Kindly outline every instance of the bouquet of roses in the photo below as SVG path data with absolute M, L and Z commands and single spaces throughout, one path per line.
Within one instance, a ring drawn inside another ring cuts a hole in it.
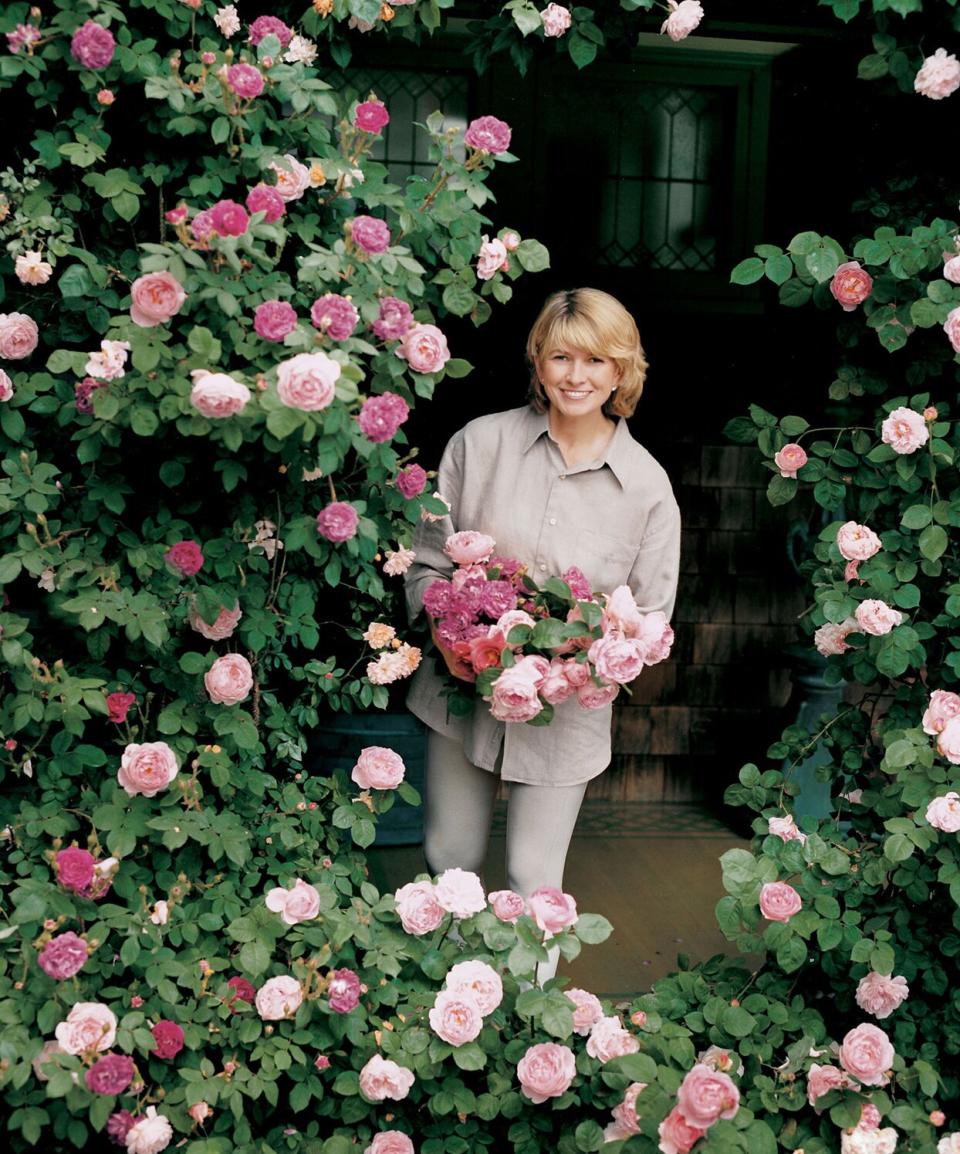
M 552 719 L 555 706 L 573 696 L 586 709 L 603 708 L 646 667 L 668 657 L 674 636 L 664 612 L 641 613 L 629 587 L 624 584 L 608 594 L 594 593 L 582 572 L 574 567 L 538 586 L 518 560 L 495 555 L 495 540 L 476 531 L 461 531 L 448 537 L 443 550 L 456 566 L 450 579 L 437 579 L 426 588 L 423 602 L 438 642 L 455 658 L 457 676 L 448 691 L 451 713 L 468 712 L 477 693 L 490 704 L 491 713 L 497 720 L 544 725 Z M 473 682 L 475 693 L 464 693 L 463 682 Z

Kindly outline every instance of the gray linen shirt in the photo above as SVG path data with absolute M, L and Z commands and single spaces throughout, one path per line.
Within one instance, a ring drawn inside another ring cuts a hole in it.
M 629 584 L 642 610 L 672 612 L 678 576 L 680 541 L 680 515 L 666 472 L 632 436 L 621 418 L 602 459 L 568 469 L 558 446 L 549 433 L 547 416 L 526 407 L 485 416 L 470 422 L 451 439 L 440 463 L 437 490 L 451 506 L 450 515 L 434 522 L 421 522 L 413 538 L 416 560 L 406 574 L 406 599 L 411 621 L 421 612 L 424 589 L 437 577 L 449 577 L 453 566 L 442 550 L 447 537 L 458 530 L 477 530 L 496 539 L 496 553 L 522 560 L 538 583 L 577 565 L 597 592 L 608 593 L 621 584 Z M 585 711 L 574 697 L 557 706 L 553 721 L 542 727 L 496 721 L 479 698 L 469 717 L 449 716 L 433 657 L 429 655 L 416 673 L 407 700 L 408 708 L 432 730 L 461 742 L 467 759 L 482 769 L 500 772 L 504 780 L 540 785 L 564 786 L 583 783 L 603 772 L 610 762 L 612 706 Z

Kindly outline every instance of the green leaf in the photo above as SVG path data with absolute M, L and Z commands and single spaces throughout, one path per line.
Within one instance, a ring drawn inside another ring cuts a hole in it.
M 830 247 L 822 246 L 816 248 L 805 256 L 805 266 L 820 284 L 832 278 L 840 263 L 837 253 Z
M 757 257 L 750 257 L 738 263 L 731 271 L 730 278 L 730 283 L 741 285 L 749 285 L 757 282 L 764 277 L 765 265 L 763 261 Z
M 239 952 L 239 961 L 241 969 L 255 977 L 265 972 L 271 963 L 271 952 L 263 942 L 255 940 L 244 943 Z
M 893 834 L 884 841 L 884 855 L 890 862 L 898 862 L 906 860 L 913 854 L 915 847 L 912 841 L 903 834 Z
M 576 32 L 572 32 L 569 37 L 567 45 L 569 54 L 576 67 L 580 69 L 591 63 L 595 59 L 598 49 L 597 44 L 585 38 Z
M 918 544 L 921 554 L 929 560 L 934 561 L 941 557 L 947 548 L 948 538 L 945 529 L 939 525 L 930 525 L 921 533 Z
M 455 281 L 445 287 L 442 298 L 444 307 L 457 316 L 467 316 L 471 313 L 478 298 L 472 289 L 460 281 Z
M 452 358 L 445 363 L 444 368 L 444 374 L 448 377 L 458 379 L 465 377 L 473 370 L 473 365 L 469 362 L 463 359 Z
M 778 506 L 786 504 L 796 495 L 798 488 L 798 478 L 788 478 L 776 473 L 771 479 L 767 488 L 767 498 L 772 506 Z
M 0 585 L 4 585 L 9 584 L 17 578 L 22 569 L 22 563 L 19 557 L 12 553 L 0 554 Z
M 598 944 L 606 940 L 613 931 L 613 926 L 606 918 L 598 914 L 587 913 L 579 916 L 574 928 L 577 937 L 586 944 Z
M 140 206 L 140 202 L 137 196 L 130 192 L 125 191 L 110 199 L 110 203 L 119 217 L 125 221 L 131 221 L 137 216 Z
M 807 948 L 803 940 L 797 936 L 791 936 L 776 951 L 777 962 L 786 973 L 792 973 L 801 967 L 807 961 Z
M 785 254 L 769 258 L 765 261 L 764 270 L 768 279 L 778 286 L 783 284 L 790 279 L 794 271 L 793 263 L 789 256 Z
M 728 1033 L 737 1038 L 747 1037 L 757 1027 L 757 1019 L 742 1007 L 730 1005 L 723 1010 L 719 1017 L 717 1024 Z
M 481 1070 L 486 1064 L 486 1054 L 476 1042 L 470 1042 L 454 1048 L 452 1055 L 455 1063 L 461 1070 Z
M 534 273 L 544 271 L 550 267 L 550 258 L 548 249 L 539 241 L 528 239 L 522 241 L 515 251 L 519 263 L 525 271 Z
M 822 241 L 819 234 L 811 231 L 796 234 L 790 242 L 788 246 L 788 251 L 798 256 L 806 256 L 811 253 L 821 245 Z
M 927 505 L 914 505 L 906 510 L 901 519 L 901 526 L 911 530 L 919 530 L 929 525 L 932 519 L 932 509 Z

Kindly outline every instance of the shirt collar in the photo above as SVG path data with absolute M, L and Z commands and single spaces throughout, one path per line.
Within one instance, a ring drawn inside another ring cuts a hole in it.
M 627 423 L 623 418 L 619 418 L 612 438 L 600 463 L 609 466 L 620 485 L 624 487 L 629 474 L 629 459 L 632 439 Z M 522 452 L 527 453 L 537 441 L 550 433 L 547 413 L 539 413 L 530 406 L 524 414 L 524 426 L 522 442 Z

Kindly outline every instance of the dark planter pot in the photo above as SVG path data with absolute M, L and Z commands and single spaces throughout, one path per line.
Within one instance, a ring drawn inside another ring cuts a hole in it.
M 817 652 L 788 646 L 793 666 L 791 673 L 794 689 L 791 699 L 797 710 L 795 722 L 813 733 L 817 732 L 822 714 L 835 715 L 841 703 L 844 685 L 829 686 L 822 678 L 827 663 Z M 801 789 L 794 802 L 794 811 L 797 817 L 811 815 L 818 818 L 826 818 L 831 812 L 831 788 L 828 782 L 817 780 L 816 769 L 830 760 L 830 754 L 819 743 L 808 757 L 792 770 L 791 779 Z
M 423 796 L 426 750 L 426 728 L 416 717 L 404 710 L 395 712 L 335 713 L 322 719 L 320 727 L 311 739 L 303 765 L 309 772 L 327 774 L 341 768 L 349 775 L 362 749 L 374 745 L 389 747 L 401 756 L 406 768 L 405 779 Z M 422 806 L 411 806 L 396 794 L 392 808 L 386 813 L 377 815 L 375 846 L 414 845 L 423 841 L 423 823 Z

